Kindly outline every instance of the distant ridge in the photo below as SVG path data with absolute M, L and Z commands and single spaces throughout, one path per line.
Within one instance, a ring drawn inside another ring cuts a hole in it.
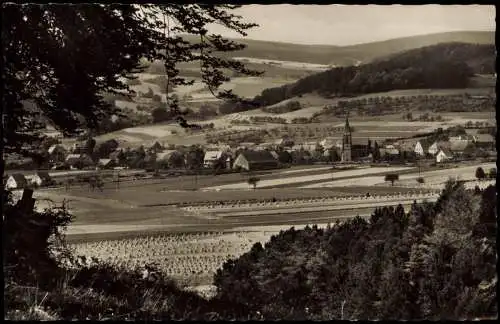
M 292 61 L 308 63 L 325 64 L 340 66 L 346 66 L 369 62 L 375 59 L 400 52 L 441 43 L 458 42 L 462 43 L 483 44 L 495 44 L 495 31 L 455 31 L 450 32 L 413 36 L 347 46 L 323 45 L 309 45 L 255 40 L 249 39 L 233 39 L 233 40 L 247 45 L 247 49 L 231 53 L 225 53 L 224 56 L 229 57 L 247 57 L 274 60 Z M 188 35 L 184 37 L 194 42 L 198 38 Z

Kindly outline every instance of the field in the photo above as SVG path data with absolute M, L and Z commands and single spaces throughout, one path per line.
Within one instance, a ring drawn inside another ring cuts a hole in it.
M 399 180 L 395 182 L 395 186 L 400 186 L 422 188 L 443 188 L 445 183 L 449 178 L 457 178 L 461 180 L 470 181 L 475 179 L 475 169 L 479 166 L 486 170 L 497 167 L 495 163 L 488 163 L 475 166 L 456 167 L 456 168 L 431 171 L 418 173 L 418 172 L 400 175 Z M 313 188 L 336 187 L 365 186 L 390 186 L 391 184 L 384 181 L 384 176 L 369 176 L 366 177 L 317 183 L 300 187 L 303 188 Z M 419 177 L 423 177 L 425 181 L 425 184 L 420 184 L 415 180 Z

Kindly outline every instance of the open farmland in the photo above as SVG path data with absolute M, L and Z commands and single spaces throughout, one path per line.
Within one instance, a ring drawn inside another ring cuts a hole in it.
M 497 167 L 495 163 L 488 163 L 475 166 L 469 166 L 424 172 L 418 173 L 418 172 L 400 175 L 399 180 L 395 182 L 395 186 L 407 186 L 421 188 L 426 188 L 428 187 L 435 188 L 437 184 L 438 186 L 442 187 L 449 178 L 457 178 L 466 181 L 470 181 L 475 179 L 475 171 L 479 166 L 486 170 Z M 370 176 L 366 177 L 332 181 L 303 186 L 300 188 L 308 189 L 313 188 L 336 187 L 363 186 L 377 186 L 381 185 L 386 186 L 390 186 L 391 184 L 385 181 L 383 175 L 379 176 Z M 426 183 L 420 184 L 415 180 L 419 177 L 423 177 Z
M 369 174 L 389 172 L 411 169 L 407 167 L 377 167 L 373 168 L 366 168 L 354 170 L 333 172 L 325 173 L 317 175 L 301 176 L 268 180 L 263 180 L 258 183 L 258 187 L 261 188 L 278 186 L 288 184 L 301 183 L 337 178 L 348 177 L 363 176 Z M 219 190 L 242 189 L 252 188 L 247 182 L 241 182 L 240 183 L 204 188 L 206 189 Z

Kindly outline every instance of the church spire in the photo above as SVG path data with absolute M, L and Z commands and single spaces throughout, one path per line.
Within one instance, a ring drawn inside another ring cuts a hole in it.
M 349 112 L 347 112 L 346 117 L 345 126 L 345 130 L 343 131 L 347 132 L 350 132 L 349 122 L 348 118 L 349 114 Z

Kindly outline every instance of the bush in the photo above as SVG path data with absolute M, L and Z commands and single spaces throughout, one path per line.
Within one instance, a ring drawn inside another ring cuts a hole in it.
M 475 175 L 478 180 L 484 180 L 486 178 L 486 174 L 482 167 L 478 167 L 476 170 Z
M 394 182 L 398 180 L 399 180 L 399 175 L 397 174 L 387 174 L 385 177 L 385 181 L 390 181 L 392 186 L 394 186 Z

